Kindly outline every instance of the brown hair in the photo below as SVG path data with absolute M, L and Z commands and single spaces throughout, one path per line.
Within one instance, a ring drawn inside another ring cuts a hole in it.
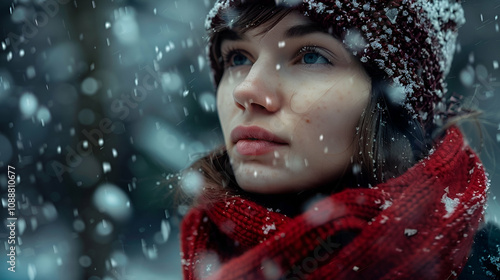
M 422 158 L 427 155 L 432 143 L 432 131 L 425 131 L 422 125 L 400 104 L 394 104 L 388 96 L 389 84 L 384 78 L 384 74 L 379 70 L 363 64 L 372 82 L 372 93 L 370 99 L 358 124 L 354 141 L 358 143 L 356 150 L 352 157 L 351 170 L 347 169 L 342 179 L 332 183 L 324 192 L 333 192 L 345 187 L 368 187 L 400 175 Z M 227 29 L 237 29 L 241 33 L 266 23 L 266 30 L 271 28 L 292 10 L 284 7 L 257 5 L 249 3 L 222 16 L 224 20 L 220 21 L 210 33 L 212 42 L 210 53 L 215 68 L 223 69 L 220 50 L 221 38 Z M 205 180 L 202 195 L 198 197 L 197 203 L 205 206 L 222 199 L 227 195 L 251 195 L 240 189 L 235 181 L 229 158 L 223 146 L 196 162 L 190 169 L 199 170 L 203 175 Z M 221 77 L 214 77 L 217 83 Z

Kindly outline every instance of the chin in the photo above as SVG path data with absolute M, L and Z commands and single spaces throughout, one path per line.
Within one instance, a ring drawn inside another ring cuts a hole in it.
M 281 180 L 277 178 L 264 178 L 266 177 L 257 178 L 252 175 L 250 176 L 240 176 L 236 175 L 236 180 L 238 184 L 241 189 L 247 192 L 263 194 L 273 194 L 288 193 L 293 192 L 300 191 L 304 188 L 294 184 L 289 180 Z

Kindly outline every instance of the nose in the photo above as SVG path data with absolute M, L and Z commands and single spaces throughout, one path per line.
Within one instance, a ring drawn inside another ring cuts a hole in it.
M 258 60 L 254 63 L 244 79 L 234 88 L 233 95 L 236 106 L 244 111 L 266 111 L 272 113 L 277 112 L 281 108 L 280 77 L 279 70 L 276 70 L 276 66 L 273 67 L 269 61 Z

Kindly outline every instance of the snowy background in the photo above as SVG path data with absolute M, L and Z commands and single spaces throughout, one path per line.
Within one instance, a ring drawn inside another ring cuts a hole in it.
M 176 205 L 175 188 L 169 184 L 170 175 L 187 166 L 202 153 L 223 143 L 215 111 L 215 96 L 210 81 L 205 57 L 204 20 L 212 0 L 1 0 L 0 6 L 0 188 L 2 195 L 1 220 L 7 225 L 7 165 L 16 167 L 16 190 L 17 244 L 16 273 L 9 272 L 6 261 L 8 229 L 4 226 L 0 229 L 0 238 L 5 247 L 1 255 L 0 279 L 181 279 L 178 237 L 178 224 L 187 207 Z M 467 96 L 467 101 L 483 110 L 484 144 L 481 155 L 493 181 L 487 218 L 496 221 L 500 208 L 495 197 L 500 191 L 500 115 L 500 0 L 475 0 L 464 2 L 467 23 L 461 30 L 458 50 L 449 79 L 449 89 Z M 478 134 L 472 124 L 467 127 L 472 145 L 479 148 Z

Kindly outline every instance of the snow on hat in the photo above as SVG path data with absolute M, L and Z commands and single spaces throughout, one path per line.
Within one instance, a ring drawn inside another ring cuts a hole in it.
M 324 27 L 343 40 L 344 45 L 363 63 L 383 71 L 384 75 L 392 84 L 391 91 L 412 114 L 424 124 L 436 123 L 446 109 L 444 97 L 446 90 L 445 77 L 449 72 L 456 44 L 457 30 L 465 21 L 463 9 L 458 0 L 393 0 L 389 1 L 357 0 L 294 0 L 292 5 L 289 1 L 269 0 L 255 1 L 256 2 L 275 2 L 290 6 Z M 206 21 L 206 28 L 210 31 L 223 20 L 222 13 L 243 3 L 251 4 L 252 0 L 218 0 L 208 15 Z M 217 62 L 218 58 L 210 57 L 215 85 L 219 83 L 223 71 Z M 209 42 L 210 49 L 213 42 Z

